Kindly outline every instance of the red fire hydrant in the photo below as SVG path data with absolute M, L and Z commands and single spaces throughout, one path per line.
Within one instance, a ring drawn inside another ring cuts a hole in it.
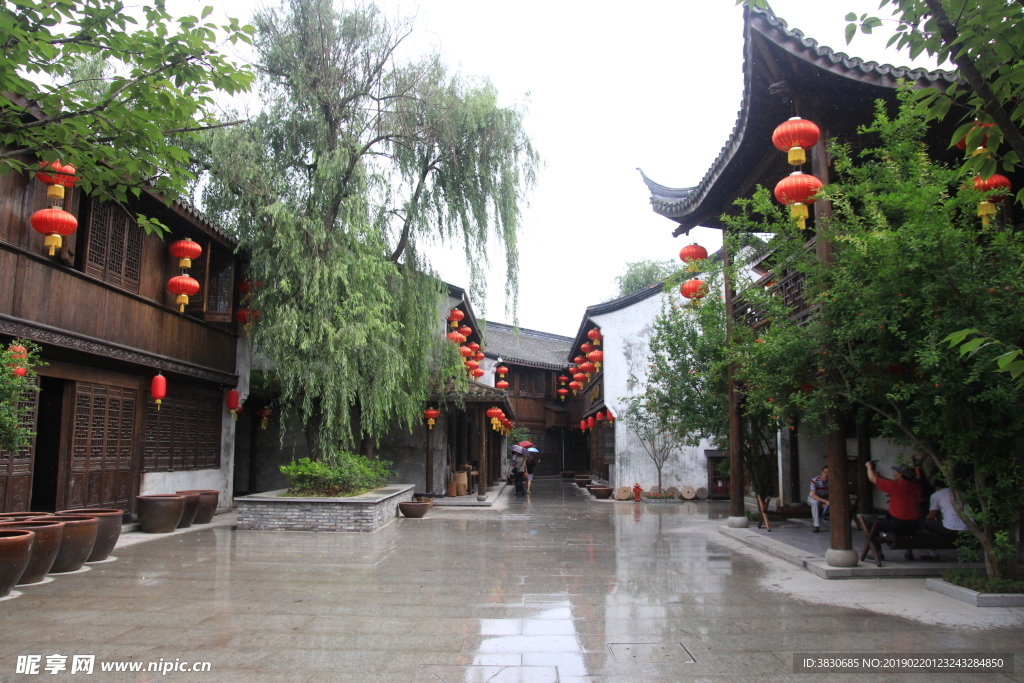
M 639 483 L 635 483 L 635 484 L 632 490 L 633 492 L 635 502 L 639 502 L 641 499 L 641 495 L 643 490 Z

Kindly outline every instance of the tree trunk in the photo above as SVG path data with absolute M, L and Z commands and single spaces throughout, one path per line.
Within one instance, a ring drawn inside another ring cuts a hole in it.
M 314 399 L 312 403 L 312 408 L 304 417 L 303 429 L 306 437 L 309 455 L 312 460 L 319 461 L 323 460 L 328 450 L 323 442 L 322 431 L 323 416 L 319 399 Z

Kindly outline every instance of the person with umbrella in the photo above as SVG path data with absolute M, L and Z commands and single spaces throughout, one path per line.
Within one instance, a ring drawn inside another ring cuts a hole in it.
M 510 449 L 515 455 L 513 460 L 511 472 L 513 474 L 515 486 L 515 496 L 525 495 L 524 486 L 524 476 L 526 468 L 526 457 L 527 449 L 517 444 L 510 447 Z
M 534 471 L 537 460 L 533 454 L 540 451 L 536 448 L 532 446 L 527 447 L 526 462 L 526 472 L 525 493 L 528 495 L 532 494 L 531 489 L 532 483 L 534 476 Z

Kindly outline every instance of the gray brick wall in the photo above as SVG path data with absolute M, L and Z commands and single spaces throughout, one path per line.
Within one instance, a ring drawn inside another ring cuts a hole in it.
M 398 516 L 398 503 L 412 500 L 414 487 L 408 486 L 377 501 L 332 499 L 312 501 L 307 500 L 267 497 L 241 497 L 237 499 L 237 530 L 364 532 L 374 532 Z

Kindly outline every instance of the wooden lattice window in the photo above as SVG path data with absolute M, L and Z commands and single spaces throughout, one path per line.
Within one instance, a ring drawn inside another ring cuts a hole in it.
M 518 395 L 531 397 L 542 398 L 546 396 L 548 392 L 548 373 L 542 370 L 526 369 L 522 369 L 516 373 L 518 378 Z
M 18 401 L 20 414 L 19 427 L 32 434 L 29 443 L 13 453 L 0 449 L 0 512 L 28 511 L 30 502 L 32 474 L 36 437 L 35 438 L 38 406 L 38 391 L 30 390 L 21 394 Z
M 85 272 L 118 287 L 138 294 L 141 273 L 143 230 L 134 219 L 116 204 L 105 202 L 93 202 L 90 213 L 85 261 Z
M 211 253 L 207 287 L 206 320 L 212 322 L 232 322 L 232 301 L 234 278 L 234 259 L 232 255 L 218 250 Z
M 132 456 L 134 439 L 135 413 L 137 390 L 83 382 L 76 382 L 75 391 L 70 470 L 67 485 L 66 508 L 93 507 L 115 507 L 126 510 L 131 502 L 132 490 Z
M 205 469 L 220 468 L 221 423 L 221 398 L 219 392 L 197 389 L 183 389 L 176 391 L 169 391 L 159 411 L 154 401 L 150 400 L 147 405 L 146 428 L 143 450 L 143 470 L 148 472 Z

